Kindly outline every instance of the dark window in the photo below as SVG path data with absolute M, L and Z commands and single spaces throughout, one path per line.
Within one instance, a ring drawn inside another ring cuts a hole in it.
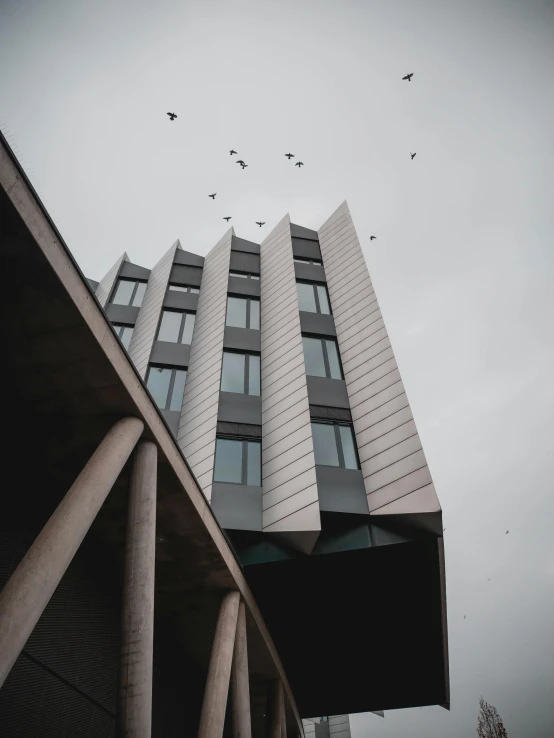
M 187 372 L 186 370 L 160 366 L 150 366 L 148 373 L 146 384 L 158 407 L 162 409 L 181 411 Z
M 175 343 L 190 344 L 192 340 L 195 318 L 195 314 L 185 312 L 163 309 L 160 324 L 158 331 L 157 340 Z
M 327 290 L 326 286 L 321 284 L 301 282 L 297 282 L 297 290 L 299 306 L 299 310 L 304 311 L 330 315 L 330 308 Z
M 258 300 L 229 296 L 227 303 L 226 325 L 232 327 L 247 328 L 259 330 L 260 326 L 260 305 Z
M 121 324 L 114 323 L 113 327 L 126 349 L 128 349 L 133 333 L 134 327 Z
M 342 379 L 342 375 L 337 344 L 335 340 L 329 339 L 302 336 L 303 344 L 306 374 L 311 376 L 324 377 L 335 379 Z
M 301 263 L 303 263 L 313 265 L 322 265 L 322 261 L 319 259 L 310 258 L 304 257 L 295 257 L 297 256 L 293 257 L 294 262 Z
M 120 278 L 117 283 L 112 299 L 113 304 L 123 305 L 137 307 L 141 306 L 147 283 L 134 280 L 131 280 Z
M 261 442 L 244 439 L 235 439 L 218 437 L 216 443 L 214 482 L 223 482 L 255 486 L 261 486 Z
M 352 426 L 348 424 L 318 422 L 311 423 L 314 448 L 315 461 L 317 465 L 340 467 L 350 469 L 359 469 L 359 465 Z
M 227 351 L 223 351 L 223 363 L 221 385 L 221 391 L 253 395 L 260 396 L 260 358 L 258 355 Z
M 188 292 L 194 294 L 199 294 L 199 288 L 186 285 L 182 285 L 170 284 L 168 287 L 169 291 Z
M 260 276 L 256 274 L 248 273 L 244 272 L 230 271 L 229 276 L 234 277 L 248 279 L 259 280 Z

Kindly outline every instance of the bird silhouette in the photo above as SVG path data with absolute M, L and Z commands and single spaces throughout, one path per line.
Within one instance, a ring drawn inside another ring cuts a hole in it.
M 245 169 L 248 165 L 246 163 L 242 163 L 241 166 L 242 169 Z
M 265 222 L 258 222 L 257 220 L 256 224 L 260 226 L 258 227 L 263 227 L 261 226 L 265 225 Z
M 376 237 L 372 235 L 371 237 L 370 235 L 370 241 L 372 240 L 376 240 Z
M 231 216 L 226 216 L 222 218 L 228 222 L 232 217 L 233 216 Z
M 412 78 L 414 73 L 410 73 L 408 74 L 401 79 L 403 80 L 407 80 L 411 82 L 411 78 Z
M 413 160 L 416 155 L 416 153 L 410 153 L 411 159 Z
M 217 193 L 212 193 L 214 194 L 210 194 L 209 197 L 213 199 L 214 201 Z
M 304 165 L 305 164 L 301 161 L 297 161 L 299 162 L 296 162 L 295 166 L 300 167 Z
M 241 166 L 245 164 L 245 162 L 241 159 L 242 160 L 238 160 L 235 162 L 241 165 Z
M 466 619 L 466 615 L 464 615 L 464 619 Z
M 295 158 L 293 157 L 296 156 L 290 153 L 286 153 L 288 154 L 285 154 L 285 158 L 286 156 L 289 160 L 289 162 L 291 158 Z
M 229 155 L 234 155 L 238 152 L 236 151 L 232 149 L 231 149 L 229 153 L 231 154 Z
M 509 532 L 509 530 L 507 530 L 506 533 L 507 535 Z
M 169 117 L 171 121 L 172 121 L 177 118 L 177 114 L 169 112 L 167 114 Z

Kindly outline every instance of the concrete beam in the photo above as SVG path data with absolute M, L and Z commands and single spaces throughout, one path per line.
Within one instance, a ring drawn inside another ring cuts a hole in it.
M 251 727 L 250 694 L 246 627 L 245 604 L 241 601 L 239 607 L 231 676 L 231 697 L 233 724 L 233 738 L 251 738 L 252 734 Z

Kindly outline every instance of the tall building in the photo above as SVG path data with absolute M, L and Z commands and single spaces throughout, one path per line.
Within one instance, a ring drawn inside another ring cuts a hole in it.
M 298 674 L 297 697 L 302 715 L 400 707 L 406 704 L 446 703 L 444 634 L 441 509 L 365 260 L 346 202 L 316 231 L 291 223 L 287 215 L 260 245 L 238 238 L 232 227 L 204 258 L 183 249 L 178 240 L 150 270 L 132 263 L 125 252 L 95 287 L 97 297 L 171 429 L 198 482 L 234 546 L 285 661 Z M 373 661 L 379 653 L 379 673 L 359 679 L 354 687 L 343 680 L 355 654 Z M 423 660 L 434 677 L 421 683 L 418 677 Z M 379 636 L 395 623 L 394 639 L 387 644 Z
M 441 512 L 380 311 L 346 203 L 316 232 L 283 220 L 260 246 L 236 237 L 231 229 L 204 259 L 174 244 L 152 269 L 136 265 L 124 253 L 99 283 L 86 280 L 12 152 L 0 135 L 0 248 L 7 277 L 0 293 L 5 344 L 2 460 L 5 481 L 0 528 L 0 734 L 10 736 L 55 735 L 59 738 L 133 736 L 190 737 L 314 735 L 349 738 L 348 713 L 449 703 L 444 569 Z

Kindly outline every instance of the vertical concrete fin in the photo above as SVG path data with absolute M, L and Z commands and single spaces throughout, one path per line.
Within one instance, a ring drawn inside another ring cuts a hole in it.
M 320 520 L 307 385 L 303 357 L 303 351 L 290 226 L 290 218 L 288 213 L 261 244 L 260 253 L 262 288 L 261 295 L 261 354 L 263 529 L 269 531 L 320 531 Z M 271 434 L 271 450 L 264 450 L 264 441 Z M 274 452 L 279 443 L 279 454 Z
M 100 281 L 95 291 L 95 294 L 102 307 L 105 308 L 121 268 L 124 261 L 129 261 L 128 255 L 125 251 Z
M 383 319 L 346 200 L 318 230 L 320 245 L 356 437 L 370 513 L 384 508 L 390 516 L 397 510 L 399 514 L 440 511 L 439 504 Z
M 149 360 L 171 271 L 176 250 L 179 246 L 179 241 L 176 241 L 152 269 L 147 285 L 145 294 L 138 315 L 129 348 L 129 354 L 142 378 L 145 379 Z
M 194 444 L 195 461 L 190 466 L 207 498 L 211 500 L 211 495 L 217 427 L 217 421 L 227 298 L 227 288 L 233 230 L 231 227 L 205 258 L 192 345 L 178 433 L 178 443 L 185 456 L 189 456 L 189 448 Z

